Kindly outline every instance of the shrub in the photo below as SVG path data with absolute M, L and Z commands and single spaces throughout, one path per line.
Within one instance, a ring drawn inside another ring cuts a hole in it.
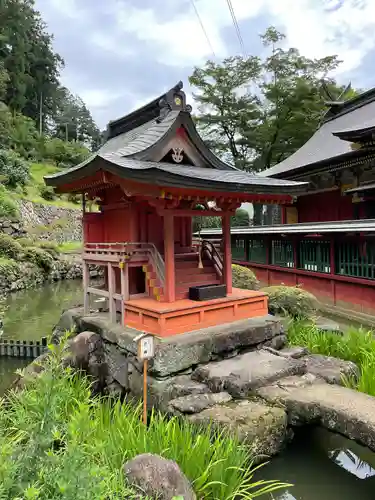
M 290 345 L 294 345 L 307 347 L 310 353 L 331 356 L 356 363 L 360 372 L 358 381 L 354 378 L 344 378 L 343 382 L 346 386 L 368 394 L 375 397 L 375 339 L 373 331 L 366 331 L 362 329 L 351 328 L 347 330 L 343 336 L 330 332 L 320 330 L 315 324 L 304 321 L 292 321 L 288 328 L 288 341 Z
M 6 234 L 0 234 L 0 255 L 13 259 L 17 259 L 21 256 L 23 249 L 19 242 L 11 236 Z
M 42 241 L 39 243 L 39 247 L 49 253 L 53 258 L 57 258 L 59 256 L 60 252 L 59 247 L 55 242 L 49 241 Z
M 76 165 L 85 160 L 90 154 L 87 148 L 84 147 L 81 143 L 73 141 L 64 141 L 59 138 L 54 138 L 48 140 L 45 144 L 45 158 L 49 159 L 55 162 L 59 167 L 64 168 Z
M 52 269 L 54 260 L 50 253 L 45 250 L 41 248 L 34 247 L 26 248 L 24 256 L 26 260 L 36 265 L 44 271 L 48 272 Z
M 20 185 L 22 186 L 26 184 L 29 178 L 29 164 L 22 158 L 16 153 L 12 151 L 2 149 L 0 152 L 0 177 L 2 175 L 4 184 L 12 188 L 14 188 Z
M 19 213 L 19 209 L 17 203 L 12 199 L 10 194 L 4 186 L 0 184 L 0 217 L 2 217 L 10 219 L 14 219 L 18 217 Z
M 314 314 L 318 308 L 318 302 L 315 296 L 298 286 L 293 287 L 291 286 L 280 285 L 278 286 L 272 286 L 261 289 L 269 295 L 269 311 L 273 314 L 289 315 L 293 318 L 308 318 L 314 315 Z
M 256 277 L 254 273 L 249 268 L 235 264 L 232 264 L 232 281 L 233 287 L 250 290 L 259 290 L 259 282 Z
M 47 186 L 42 184 L 38 186 L 38 189 L 41 197 L 46 200 L 49 201 L 56 199 L 56 194 L 51 186 Z
M 17 238 L 16 241 L 23 247 L 31 247 L 36 245 L 36 241 L 30 238 L 22 237 L 21 238 Z
M 73 193 L 69 193 L 67 196 L 67 200 L 72 203 L 79 205 L 81 202 L 81 196 Z

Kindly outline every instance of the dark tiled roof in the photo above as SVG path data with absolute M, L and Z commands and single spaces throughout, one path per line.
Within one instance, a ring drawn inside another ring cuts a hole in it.
M 258 175 L 236 170 L 222 171 L 210 168 L 204 168 L 159 162 L 143 161 L 109 154 L 105 154 L 100 157 L 105 161 L 105 169 L 121 177 L 148 183 L 151 179 L 153 184 L 174 187 L 194 188 L 204 190 L 227 191 L 237 193 L 280 194 L 294 194 L 303 191 L 307 184 L 305 183 L 265 178 Z M 104 166 L 98 162 L 92 162 L 85 165 L 84 172 L 76 168 L 72 169 L 46 177 L 47 184 L 54 186 L 60 185 L 62 176 L 65 182 L 72 182 L 77 179 L 81 179 L 86 175 L 91 175 Z
M 347 154 L 352 152 L 351 144 L 334 135 L 335 133 L 346 132 L 354 130 L 361 130 L 375 126 L 375 91 L 371 90 L 345 103 L 334 112 L 328 115 L 324 123 L 306 143 L 297 151 L 285 160 L 267 170 L 263 171 L 260 175 L 267 176 L 277 176 L 282 177 L 283 172 L 292 175 L 297 174 L 299 170 L 303 170 L 305 166 L 310 166 L 314 164 L 328 164 L 336 157 Z M 353 151 L 353 155 L 357 154 Z
M 191 108 L 185 103 L 185 96 L 181 90 L 183 84 L 179 84 L 165 95 L 160 103 L 158 98 L 139 110 L 110 124 L 109 138 L 97 153 L 75 167 L 44 178 L 47 184 L 56 187 L 83 179 L 101 169 L 106 170 L 124 178 L 173 187 L 187 187 L 205 190 L 231 191 L 236 193 L 287 194 L 299 192 L 306 184 L 269 179 L 241 171 L 223 162 L 207 148 L 197 131 L 190 114 Z M 184 128 L 189 141 L 199 159 L 200 167 L 156 162 L 155 159 L 159 159 L 164 148 L 175 135 L 180 127 Z M 158 108 L 159 114 L 155 116 Z

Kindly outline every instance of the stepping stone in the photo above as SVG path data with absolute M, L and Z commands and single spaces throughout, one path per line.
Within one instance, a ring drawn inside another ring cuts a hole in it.
M 241 398 L 245 398 L 255 389 L 263 386 L 268 385 L 278 379 L 293 375 L 303 375 L 306 371 L 305 364 L 302 360 L 298 360 L 291 358 L 286 358 L 275 355 L 262 349 L 258 351 L 252 351 L 234 358 L 208 364 L 201 366 L 193 373 L 192 378 L 199 381 L 206 383 L 213 392 L 219 392 L 226 391 L 234 397 Z
M 294 385 L 289 387 L 281 381 L 266 387 L 262 387 L 256 393 L 270 403 L 280 403 L 285 406 L 288 416 L 288 420 L 291 425 L 317 424 L 330 430 L 339 433 L 364 445 L 375 451 L 375 398 L 360 392 L 337 385 L 333 385 L 322 382 L 306 384 L 298 387 Z

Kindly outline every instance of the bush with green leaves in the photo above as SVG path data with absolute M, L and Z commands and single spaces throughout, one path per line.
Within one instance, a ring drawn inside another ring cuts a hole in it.
M 292 286 L 278 285 L 264 288 L 261 290 L 268 294 L 269 306 L 269 311 L 273 314 L 287 315 L 293 318 L 310 318 L 315 314 L 318 308 L 318 302 L 315 296 L 309 292 L 298 286 Z
M 52 268 L 54 263 L 54 259 L 51 253 L 41 248 L 35 247 L 29 247 L 24 250 L 24 258 L 30 262 L 36 265 L 44 271 L 48 273 Z
M 167 418 L 156 412 L 152 412 L 147 428 L 141 421 L 142 408 L 129 402 L 122 403 L 108 399 L 91 397 L 90 380 L 61 366 L 61 359 L 65 344 L 50 347 L 51 351 L 44 370 L 38 375 L 26 380 L 23 391 L 11 392 L 7 397 L 7 403 L 0 407 L 0 486 L 1 498 L 85 500 L 98 499 L 142 499 L 141 491 L 134 491 L 126 484 L 122 469 L 125 462 L 142 453 L 153 453 L 175 461 L 191 482 L 198 498 L 232 500 L 236 498 L 251 499 L 266 495 L 288 486 L 276 481 L 253 480 L 254 471 L 250 449 L 224 433 L 213 433 L 209 426 L 200 427 L 176 417 Z
M 38 186 L 38 188 L 40 195 L 43 199 L 49 201 L 53 201 L 55 198 L 56 200 L 56 194 L 54 190 L 51 186 L 47 186 L 42 184 Z
M 1 256 L 10 258 L 15 260 L 19 259 L 23 252 L 23 249 L 20 243 L 14 238 L 8 234 L 0 233 L 0 254 Z
M 28 161 L 26 161 L 20 156 L 15 152 L 10 150 L 0 149 L 0 175 L 3 183 L 11 188 L 15 188 L 20 185 L 20 186 L 24 186 L 29 179 L 30 174 Z
M 19 215 L 19 207 L 16 202 L 12 198 L 10 192 L 2 185 L 0 185 L 0 217 L 12 220 L 12 219 L 16 219 Z
M 233 264 L 232 267 L 232 281 L 233 287 L 242 289 L 253 290 L 259 290 L 259 282 L 256 277 L 253 271 L 250 269 L 241 265 Z
M 58 167 L 65 168 L 74 166 L 85 160 L 90 154 L 87 148 L 80 143 L 75 141 L 65 141 L 59 138 L 52 138 L 47 141 L 45 145 L 45 150 L 44 157 L 49 160 L 53 161 Z

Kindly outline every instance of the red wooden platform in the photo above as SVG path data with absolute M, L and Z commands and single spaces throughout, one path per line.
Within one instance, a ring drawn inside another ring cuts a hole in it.
M 157 335 L 161 337 L 167 337 L 200 329 L 244 319 L 263 316 L 268 314 L 268 305 L 267 296 L 264 292 L 237 289 L 233 289 L 232 293 L 223 298 L 198 302 L 187 299 L 179 300 L 173 303 L 159 302 L 151 298 L 146 297 L 125 301 L 125 324 L 136 329 Z

